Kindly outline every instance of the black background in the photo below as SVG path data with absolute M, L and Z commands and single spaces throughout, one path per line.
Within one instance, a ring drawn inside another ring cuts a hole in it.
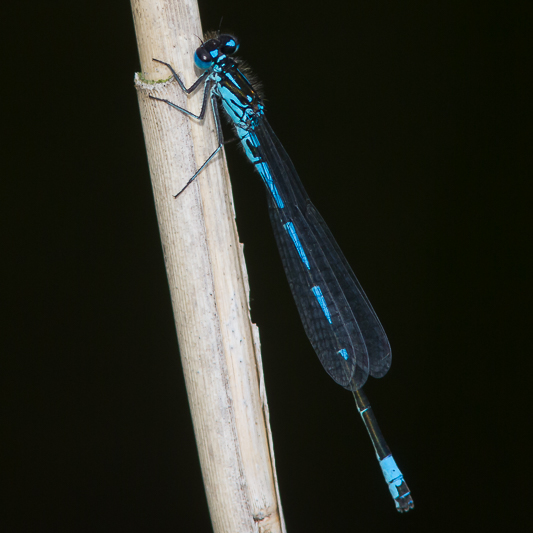
M 325 374 L 306 339 L 280 263 L 268 219 L 263 187 L 238 148 L 231 144 L 226 150 L 232 175 L 238 224 L 250 275 L 253 320 L 259 325 L 282 501 L 289 533 L 333 531 L 448 531 L 452 528 L 498 531 L 523 524 L 530 495 L 530 360 L 526 214 L 529 203 L 531 137 L 526 136 L 526 107 L 531 97 L 531 2 L 344 2 L 322 6 L 301 2 L 202 1 L 203 28 L 217 29 L 220 19 L 241 38 L 241 51 L 264 84 L 269 120 L 295 163 L 312 199 L 329 224 L 369 296 L 389 336 L 395 354 L 390 374 L 366 387 L 383 430 L 413 492 L 417 509 L 405 516 L 397 515 L 351 397 Z M 5 492 L 0 519 L 1 531 L 211 531 L 183 380 L 133 80 L 139 64 L 129 2 L 54 1 L 3 7 L 3 40 L 2 277 L 2 384 L 1 477 Z

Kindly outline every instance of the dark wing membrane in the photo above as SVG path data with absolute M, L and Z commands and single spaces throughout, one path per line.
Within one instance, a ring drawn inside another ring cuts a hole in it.
M 283 264 L 306 332 L 325 369 L 335 381 L 349 389 L 356 390 L 364 384 L 368 373 L 375 377 L 381 377 L 389 370 L 391 359 L 391 350 L 386 334 L 361 286 L 326 224 L 310 200 L 287 154 L 264 117 L 254 129 L 259 142 L 261 155 L 270 168 L 275 183 L 286 205 L 280 210 L 269 195 L 270 216 Z M 284 226 L 288 221 L 292 221 L 312 268 L 306 268 Z M 316 285 L 320 286 L 331 315 L 330 325 L 310 288 Z M 340 358 L 338 352 L 344 348 L 349 354 L 348 362 Z
M 324 255 L 302 214 L 293 208 L 286 211 L 288 203 L 283 210 L 283 215 L 288 215 L 297 233 L 310 265 L 310 270 L 305 266 L 298 254 L 295 247 L 284 226 L 285 220 L 279 216 L 280 211 L 275 205 L 273 200 L 269 198 L 269 210 L 274 232 L 287 277 L 305 330 L 324 368 L 335 381 L 344 387 L 355 390 L 363 385 L 368 375 L 368 358 L 365 343 L 347 302 L 343 296 Z M 312 289 L 319 286 L 329 313 L 330 324 Z M 339 354 L 340 350 L 345 350 L 346 359 Z
M 383 377 L 389 370 L 391 363 L 391 348 L 385 332 L 374 310 L 348 262 L 343 254 L 325 222 L 310 200 L 307 209 L 307 219 L 314 228 L 318 239 L 324 251 L 329 257 L 335 275 L 347 299 L 363 335 L 369 356 L 369 372 L 372 377 L 377 378 Z

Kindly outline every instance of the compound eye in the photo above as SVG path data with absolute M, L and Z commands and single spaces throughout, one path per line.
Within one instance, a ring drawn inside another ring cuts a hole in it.
M 222 35 L 218 37 L 220 44 L 220 49 L 222 53 L 226 55 L 230 55 L 234 53 L 238 50 L 240 44 L 237 38 L 233 36 L 229 35 Z
M 208 69 L 211 65 L 213 61 L 212 57 L 203 46 L 197 49 L 194 56 L 194 60 L 195 64 L 199 69 L 204 70 Z

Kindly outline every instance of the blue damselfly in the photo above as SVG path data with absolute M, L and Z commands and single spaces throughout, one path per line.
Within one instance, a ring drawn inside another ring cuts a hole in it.
M 195 65 L 204 72 L 188 89 L 169 63 L 153 59 L 168 67 L 182 90 L 189 95 L 202 85 L 204 92 L 200 114 L 195 114 L 167 100 L 149 96 L 153 99 L 162 101 L 192 118 L 203 120 L 210 100 L 219 143 L 217 148 L 176 195 L 180 195 L 222 148 L 224 143 L 219 114 L 219 105 L 224 110 L 235 130 L 249 159 L 253 164 L 266 185 L 270 217 L 281 258 L 305 331 L 325 370 L 336 382 L 353 393 L 357 407 L 373 443 L 378 460 L 398 510 L 403 513 L 414 507 L 410 492 L 381 433 L 371 407 L 362 389 L 369 375 L 378 378 L 386 374 L 391 364 L 391 349 L 385 332 L 360 284 L 323 219 L 311 202 L 287 154 L 271 128 L 264 114 L 264 106 L 260 94 L 239 60 L 231 58 L 240 46 L 237 40 L 232 34 L 210 34 L 195 53 Z

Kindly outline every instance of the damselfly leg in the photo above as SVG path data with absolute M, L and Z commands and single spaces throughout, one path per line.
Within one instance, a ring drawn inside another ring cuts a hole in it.
M 199 114 L 197 115 L 178 105 L 168 100 L 149 95 L 150 99 L 161 101 L 190 117 L 200 121 L 204 120 L 207 107 L 208 98 L 210 98 L 218 140 L 218 146 L 197 171 L 174 197 L 177 198 L 196 178 L 221 149 L 224 143 L 223 135 L 218 110 L 218 106 L 214 95 L 212 92 L 212 87 L 213 83 L 209 80 L 206 81 L 205 72 L 195 81 L 191 87 L 187 89 L 179 77 L 170 64 L 164 62 L 156 59 L 152 60 L 167 66 L 170 70 L 183 91 L 187 94 L 191 94 L 204 82 L 205 86 L 201 110 Z

